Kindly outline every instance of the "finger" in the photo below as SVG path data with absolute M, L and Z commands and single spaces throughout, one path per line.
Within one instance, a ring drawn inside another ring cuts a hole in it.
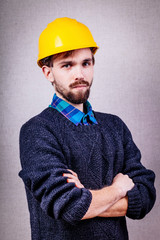
M 68 174 L 64 173 L 63 176 L 68 178 L 77 180 L 78 178 L 75 176 L 71 174 Z
M 78 181 L 77 181 L 74 179 L 67 178 L 67 183 L 74 183 L 76 187 L 79 187 L 79 185 Z
M 69 171 L 76 177 L 77 177 L 77 172 L 76 174 L 73 170 L 69 169 L 66 169 Z
M 74 179 L 67 178 L 67 182 L 70 183 L 72 182 L 73 183 L 77 184 L 77 181 Z
M 75 186 L 78 188 L 84 188 L 84 187 L 80 182 L 73 179 L 69 179 L 68 177 L 67 182 L 70 183 L 75 183 Z

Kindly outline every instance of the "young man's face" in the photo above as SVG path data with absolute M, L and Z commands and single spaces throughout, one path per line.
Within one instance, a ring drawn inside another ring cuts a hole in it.
M 68 58 L 61 56 L 55 59 L 53 63 L 53 67 L 51 70 L 52 75 L 53 79 L 53 82 L 57 96 L 71 103 L 76 104 L 84 103 L 88 99 L 93 79 L 93 62 L 91 50 L 88 48 L 84 48 L 86 49 L 80 49 L 73 51 L 73 52 Z

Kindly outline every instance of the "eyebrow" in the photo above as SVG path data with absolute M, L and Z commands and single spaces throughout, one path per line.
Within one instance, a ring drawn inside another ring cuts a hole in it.
M 67 61 L 63 61 L 57 64 L 60 65 L 71 64 L 75 63 L 74 59 L 73 61 L 71 60 L 69 61 L 65 60 Z M 82 60 L 82 62 L 91 62 L 92 60 L 92 58 L 89 58 Z
M 88 59 L 84 59 L 83 62 L 87 62 L 92 61 L 92 58 L 86 58 Z
M 58 65 L 62 65 L 69 64 L 73 63 L 73 61 L 64 61 L 59 63 L 58 64 Z

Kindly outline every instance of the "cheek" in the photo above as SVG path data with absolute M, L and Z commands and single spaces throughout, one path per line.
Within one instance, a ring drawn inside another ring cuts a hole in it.
M 88 80 L 92 80 L 93 78 L 93 72 L 94 74 L 93 69 L 87 69 L 86 73 L 85 71 L 85 76 Z
M 56 77 L 60 80 L 58 81 L 62 81 L 63 78 L 63 82 L 67 82 L 71 77 L 73 75 L 71 71 L 59 71 L 56 76 L 58 76 Z
M 64 90 L 67 89 L 68 89 L 69 83 L 69 79 L 67 74 L 61 73 L 56 74 L 54 75 L 55 83 L 57 86 Z
M 64 74 L 59 71 L 60 72 L 55 72 L 54 74 L 54 78 L 57 83 L 57 84 L 62 85 L 63 83 L 64 81 L 65 83 L 64 78 Z

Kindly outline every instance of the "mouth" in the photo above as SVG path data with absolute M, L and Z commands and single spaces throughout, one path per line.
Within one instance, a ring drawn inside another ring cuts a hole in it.
M 76 89 L 81 88 L 85 88 L 89 86 L 89 83 L 83 80 L 79 81 L 78 81 L 70 85 L 70 87 Z
M 85 84 L 80 84 L 78 85 L 77 85 L 71 88 L 77 89 L 80 88 L 86 88 L 88 86 Z

